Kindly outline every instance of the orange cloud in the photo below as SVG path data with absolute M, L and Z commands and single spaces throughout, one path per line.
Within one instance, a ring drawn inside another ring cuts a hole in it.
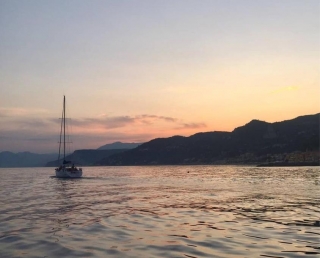
M 178 129 L 194 129 L 205 128 L 208 126 L 204 123 L 184 123 L 182 124 L 180 125 L 182 126 L 175 128 Z

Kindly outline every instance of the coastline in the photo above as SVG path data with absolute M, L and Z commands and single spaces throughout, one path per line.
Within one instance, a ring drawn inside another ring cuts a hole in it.
M 266 163 L 258 164 L 257 167 L 290 167 L 311 166 L 320 166 L 320 162 L 275 162 L 271 163 Z

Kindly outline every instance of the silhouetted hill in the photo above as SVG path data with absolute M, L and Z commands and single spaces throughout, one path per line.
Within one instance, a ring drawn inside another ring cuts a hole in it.
M 207 143 L 206 134 L 198 134 L 191 137 L 174 136 L 169 138 L 162 138 L 151 140 L 150 142 L 143 144 L 136 148 L 125 152 L 119 155 L 114 155 L 110 156 L 110 160 L 112 160 L 112 165 L 130 165 L 153 164 L 177 164 L 182 162 L 185 163 L 193 163 L 195 159 L 201 161 L 202 156 L 211 151 Z M 219 144 L 225 133 L 221 132 L 216 132 L 209 136 Z M 103 161 L 96 163 L 100 165 L 105 165 L 104 161 L 109 159 L 108 158 Z
M 98 148 L 97 150 L 105 150 L 109 149 L 107 150 L 116 149 L 132 149 L 137 147 L 143 143 L 127 143 L 117 142 L 113 142 L 115 143 L 107 144 L 106 144 Z
M 89 166 L 93 165 L 100 160 L 114 154 L 123 152 L 127 150 L 128 149 L 124 149 L 104 150 L 95 150 L 90 149 L 86 150 L 78 150 L 74 151 L 71 155 L 66 156 L 66 160 L 71 160 L 74 164 L 84 166 Z M 46 164 L 46 166 L 50 167 L 59 166 L 60 164 L 57 159 L 56 161 L 51 161 Z M 57 158 L 57 155 L 54 157 Z
M 47 162 L 56 158 L 58 154 L 38 154 L 27 152 L 14 153 L 6 151 L 0 153 L 0 167 L 41 167 L 45 166 Z
M 239 127 L 230 132 L 208 132 L 198 133 L 188 137 L 179 136 L 175 136 L 167 138 L 158 138 L 140 145 L 133 149 L 115 149 L 121 146 L 134 147 L 134 144 L 128 144 L 118 142 L 102 146 L 97 150 L 77 150 L 66 158 L 72 161 L 76 164 L 84 166 L 95 165 L 142 165 L 165 164 L 237 164 L 262 163 L 270 160 L 270 155 L 275 155 L 299 151 L 303 152 L 307 150 L 312 151 L 319 151 L 319 126 L 320 114 L 301 116 L 291 120 L 273 123 L 269 123 L 257 120 L 253 120 L 247 124 Z M 57 159 L 57 154 L 38 154 L 27 152 L 16 153 L 8 152 L 0 152 L 0 167 L 26 167 L 57 166 L 57 162 L 52 160 Z M 101 148 L 114 148 L 103 150 Z
M 198 133 L 189 137 L 175 136 L 167 138 L 161 138 L 155 139 L 141 145 L 134 149 L 110 156 L 96 163 L 102 165 L 142 165 L 165 164 L 215 164 L 254 163 L 265 162 L 267 155 L 282 153 L 290 153 L 296 151 L 319 150 L 319 124 L 320 114 L 297 117 L 295 119 L 272 123 L 257 120 L 253 120 L 247 124 L 239 127 L 230 132 L 214 132 Z

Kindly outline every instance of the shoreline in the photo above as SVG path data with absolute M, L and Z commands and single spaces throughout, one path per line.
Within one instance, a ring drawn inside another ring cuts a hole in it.
M 258 164 L 257 167 L 293 167 L 310 166 L 320 166 L 320 163 L 318 162 L 274 162 L 272 163 L 266 163 Z

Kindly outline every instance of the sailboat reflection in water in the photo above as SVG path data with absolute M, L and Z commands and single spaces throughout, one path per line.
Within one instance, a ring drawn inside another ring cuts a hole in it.
M 63 178 L 77 178 L 82 177 L 82 168 L 76 168 L 72 162 L 66 160 L 66 108 L 66 102 L 65 97 L 64 95 L 63 102 L 63 106 L 62 117 L 60 134 L 59 149 L 59 155 L 58 160 L 59 164 L 61 164 L 58 168 L 55 169 L 56 175 L 56 177 Z M 62 163 L 59 162 L 61 162 L 60 157 L 61 151 L 61 147 L 63 150 L 63 158 Z

